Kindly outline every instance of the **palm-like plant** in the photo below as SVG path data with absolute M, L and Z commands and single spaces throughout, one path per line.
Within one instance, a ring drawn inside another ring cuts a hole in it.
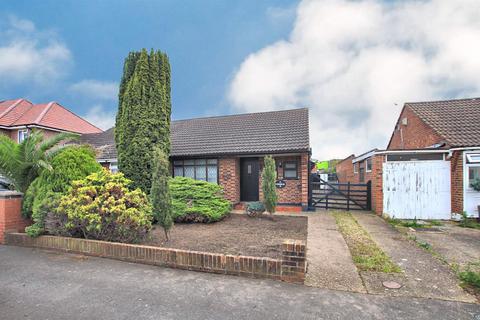
M 32 181 L 39 175 L 42 170 L 52 170 L 50 159 L 66 146 L 58 144 L 62 141 L 70 141 L 76 139 L 79 135 L 70 133 L 60 133 L 49 138 L 45 138 L 42 132 L 33 130 L 31 134 L 20 143 L 15 142 L 7 136 L 0 134 L 0 175 L 4 176 L 13 186 L 16 190 L 24 193 Z

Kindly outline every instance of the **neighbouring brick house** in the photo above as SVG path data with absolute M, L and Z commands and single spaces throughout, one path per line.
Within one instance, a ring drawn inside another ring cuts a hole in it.
M 273 155 L 277 166 L 277 178 L 281 180 L 277 189 L 279 197 L 279 210 L 297 210 L 306 209 L 308 205 L 309 171 L 310 153 L 308 108 L 290 110 L 211 117 L 172 121 L 171 126 L 171 154 L 172 176 L 184 176 L 220 184 L 224 187 L 225 197 L 240 208 L 244 202 L 262 200 L 261 173 L 264 155 Z M 114 171 L 117 171 L 117 157 L 114 140 L 114 128 L 102 133 L 83 135 L 81 141 L 93 145 L 98 151 L 97 161 Z
M 0 101 L 0 133 L 7 135 L 13 140 L 19 142 L 26 138 L 32 129 L 40 130 L 48 137 L 56 134 L 60 132 L 70 132 L 82 134 L 102 132 L 102 130 L 91 124 L 87 121 L 73 113 L 56 102 L 52 102 L 44 104 L 35 104 L 25 99 L 10 100 Z
M 6 135 L 16 142 L 21 142 L 30 134 L 31 130 L 38 130 L 43 132 L 46 138 L 62 132 L 69 132 L 81 134 L 96 133 L 103 131 L 65 108 L 56 102 L 52 102 L 44 104 L 34 104 L 25 99 L 10 100 L 0 101 L 0 133 Z M 2 191 L 0 194 L 0 245 L 4 240 L 4 233 L 14 231 L 24 231 L 25 227 L 31 222 L 23 218 L 20 213 L 21 212 L 22 194 L 14 191 Z M 0 176 L 0 182 L 8 184 L 3 177 Z
M 480 128 L 478 122 L 480 118 L 480 98 L 439 101 L 405 103 L 391 136 L 386 150 L 373 150 L 357 157 L 351 155 L 337 165 L 337 174 L 341 182 L 357 182 L 362 181 L 361 169 L 365 170 L 364 181 L 372 180 L 372 206 L 376 212 L 390 214 L 397 212 L 400 216 L 404 214 L 411 218 L 414 213 L 416 218 L 423 213 L 429 217 L 436 217 L 444 219 L 451 217 L 450 213 L 466 213 L 471 216 L 478 216 L 478 205 L 480 205 L 480 193 L 471 189 L 471 184 L 474 179 L 480 179 Z M 412 192 L 412 198 L 404 197 L 408 192 Z

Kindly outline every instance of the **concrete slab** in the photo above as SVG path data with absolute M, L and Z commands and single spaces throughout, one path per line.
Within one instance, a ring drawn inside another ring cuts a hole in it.
M 404 270 L 404 276 L 396 275 L 394 280 L 387 275 L 373 275 L 366 273 L 362 273 L 363 279 L 369 293 L 388 294 L 394 296 L 411 296 L 429 298 L 469 302 L 476 302 L 476 298 L 464 291 L 458 284 L 458 280 L 456 276 L 449 267 L 424 250 L 420 248 L 392 227 L 380 217 L 370 213 L 356 212 L 354 216 L 362 227 L 369 232 L 373 239 L 388 256 Z M 383 287 L 381 283 L 386 280 L 392 280 L 402 284 L 402 288 L 398 290 L 390 290 Z
M 350 252 L 343 237 L 337 228 L 334 217 L 328 212 L 325 211 L 308 214 L 307 258 L 308 267 L 305 284 L 309 286 L 320 287 L 331 289 L 359 292 L 366 292 L 356 267 L 353 262 Z

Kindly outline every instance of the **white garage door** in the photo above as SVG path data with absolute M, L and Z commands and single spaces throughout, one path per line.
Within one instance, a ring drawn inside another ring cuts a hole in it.
M 434 161 L 409 161 L 387 162 L 383 164 L 383 211 L 391 217 L 402 219 L 451 219 L 450 176 L 450 161 L 436 160 Z

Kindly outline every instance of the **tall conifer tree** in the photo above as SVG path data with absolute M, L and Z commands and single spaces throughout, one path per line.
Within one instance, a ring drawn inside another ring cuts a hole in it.
M 131 179 L 136 187 L 140 187 L 144 192 L 149 193 L 151 185 L 153 153 L 154 147 L 159 147 L 167 156 L 170 152 L 170 119 L 171 115 L 170 80 L 170 67 L 167 55 L 160 51 L 149 51 L 143 49 L 139 52 L 131 52 L 125 60 L 123 74 L 120 85 L 119 96 L 119 106 L 116 119 L 115 136 L 120 171 L 124 173 L 127 178 Z

